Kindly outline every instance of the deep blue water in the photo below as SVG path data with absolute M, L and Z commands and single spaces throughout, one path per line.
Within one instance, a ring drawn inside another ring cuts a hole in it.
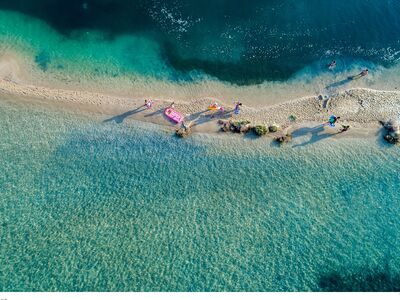
M 152 39 L 158 44 L 167 65 L 173 69 L 185 72 L 199 70 L 223 80 L 244 84 L 259 82 L 266 80 L 284 80 L 311 63 L 318 62 L 326 64 L 332 59 L 359 59 L 388 66 L 396 62 L 399 57 L 400 1 L 390 0 L 254 0 L 246 1 L 236 0 L 192 1 L 176 0 L 74 0 L 69 1 L 55 0 L 0 0 L 0 9 L 10 9 L 42 19 L 58 31 L 67 37 L 77 30 L 96 30 L 103 33 L 108 39 L 112 40 L 124 34 L 142 35 Z

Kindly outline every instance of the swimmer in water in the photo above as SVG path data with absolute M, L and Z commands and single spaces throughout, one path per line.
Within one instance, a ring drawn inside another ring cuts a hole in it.
M 369 74 L 369 70 L 368 69 L 364 69 L 363 71 L 358 74 L 354 76 L 350 77 L 348 78 L 352 80 L 353 80 L 361 78 L 368 75 Z
M 334 60 L 328 65 L 328 69 L 330 70 L 333 70 L 336 66 L 336 60 Z

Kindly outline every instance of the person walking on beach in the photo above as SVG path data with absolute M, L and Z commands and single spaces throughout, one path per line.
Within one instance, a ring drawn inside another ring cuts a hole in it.
M 242 106 L 242 102 L 241 104 L 239 101 L 235 103 L 235 105 L 234 114 L 238 115 L 240 112 L 240 107 Z

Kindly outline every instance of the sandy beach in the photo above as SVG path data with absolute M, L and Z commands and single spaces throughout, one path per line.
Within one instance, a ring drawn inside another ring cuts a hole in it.
M 367 88 L 353 88 L 341 90 L 329 96 L 311 95 L 292 100 L 278 99 L 271 101 L 260 98 L 259 102 L 242 100 L 243 106 L 239 115 L 233 115 L 234 104 L 231 99 L 218 98 L 211 94 L 207 97 L 192 99 L 183 99 L 182 95 L 175 97 L 156 98 L 151 95 L 140 97 L 138 91 L 131 97 L 124 93 L 118 96 L 114 93 L 86 91 L 81 88 L 60 88 L 61 84 L 50 84 L 43 86 L 43 81 L 38 79 L 39 84 L 32 84 L 34 71 L 32 67 L 25 65 L 13 55 L 3 55 L 0 64 L 0 93 L 13 97 L 17 97 L 22 101 L 34 101 L 42 102 L 47 105 L 60 106 L 77 110 L 113 116 L 108 121 L 123 122 L 127 119 L 132 118 L 143 121 L 169 126 L 174 126 L 163 115 L 164 109 L 174 102 L 177 110 L 186 116 L 186 120 L 194 124 L 195 131 L 208 132 L 214 132 L 218 130 L 217 119 L 247 120 L 254 124 L 278 124 L 284 128 L 289 125 L 288 116 L 296 116 L 296 128 L 308 123 L 320 123 L 326 121 L 330 114 L 334 114 L 341 117 L 341 123 L 351 124 L 356 129 L 374 128 L 378 127 L 378 122 L 395 118 L 400 114 L 400 91 L 380 91 Z M 226 112 L 222 114 L 208 111 L 207 107 L 215 102 L 224 107 Z M 152 99 L 155 103 L 152 109 L 148 110 L 143 107 L 144 99 Z

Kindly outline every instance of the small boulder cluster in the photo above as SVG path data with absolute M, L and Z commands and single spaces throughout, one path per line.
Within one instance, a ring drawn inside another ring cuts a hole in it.
M 281 145 L 289 142 L 292 140 L 292 135 L 289 133 L 285 133 L 287 134 L 283 134 L 276 137 L 275 140 L 277 143 Z
M 248 131 L 252 130 L 252 126 L 250 126 L 250 121 L 231 121 L 233 120 L 227 121 L 226 122 L 221 120 L 219 121 L 219 125 L 221 125 L 221 131 L 225 132 L 240 133 L 244 134 L 250 132 Z
M 178 128 L 175 132 L 176 136 L 178 136 L 180 138 L 184 138 L 188 137 L 191 133 L 191 126 L 187 126 L 183 123 L 182 123 L 180 128 Z
M 227 121 L 220 120 L 218 125 L 221 125 L 221 131 L 226 132 L 245 134 L 251 132 L 260 137 L 268 134 L 269 133 L 278 133 L 281 129 L 279 125 L 275 124 L 268 126 L 261 124 L 255 126 L 250 124 L 251 122 L 246 120 L 244 121 L 235 121 L 231 120 Z M 276 141 L 280 144 L 286 143 L 293 139 L 291 135 L 286 133 L 275 137 L 275 141 Z
M 386 122 L 381 122 L 381 123 L 386 131 L 384 135 L 384 139 L 389 143 L 391 144 L 400 145 L 400 127 L 399 122 L 391 120 Z

